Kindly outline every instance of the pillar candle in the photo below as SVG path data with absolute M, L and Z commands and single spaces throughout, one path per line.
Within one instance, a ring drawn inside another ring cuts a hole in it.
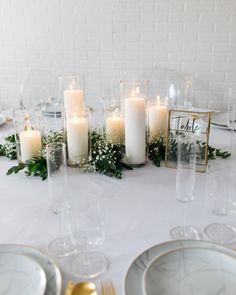
M 41 135 L 40 131 L 36 130 L 27 130 L 20 132 L 19 136 L 20 142 L 21 159 L 23 163 L 24 163 L 34 157 L 36 157 L 40 155 L 41 147 L 42 147 L 41 140 Z
M 155 105 L 157 106 L 150 106 L 148 109 L 148 119 L 149 125 L 150 139 L 153 140 L 157 138 L 157 137 L 161 135 L 165 136 L 167 132 L 167 123 L 168 111 L 167 106 L 161 106 Z
M 166 97 L 164 106 L 160 104 L 160 98 L 161 97 L 157 96 L 156 104 L 149 106 L 148 111 L 148 120 L 149 132 L 150 138 L 148 139 L 152 141 L 156 139 L 160 136 L 166 136 L 167 132 L 167 128 L 168 110 L 167 106 L 168 104 L 168 98 Z
M 111 116 L 106 118 L 106 134 L 107 140 L 108 142 L 112 142 L 114 144 L 119 144 L 123 142 L 124 134 L 124 121 L 121 117 L 116 115 L 114 111 L 113 116 Z
M 69 118 L 67 121 L 67 136 L 68 156 L 69 160 L 73 162 L 77 162 L 79 163 L 87 160 L 88 158 L 88 132 L 89 128 L 88 119 L 83 117 L 82 118 L 74 116 L 74 118 Z
M 82 112 L 84 109 L 84 102 L 83 91 L 79 89 L 69 89 L 64 91 L 64 105 L 67 111 L 74 111 L 76 108 L 77 110 Z
M 146 117 L 145 102 L 144 98 L 136 97 L 125 98 L 125 142 L 126 158 L 128 163 L 135 165 L 141 164 L 145 162 L 146 158 L 146 140 L 145 121 Z

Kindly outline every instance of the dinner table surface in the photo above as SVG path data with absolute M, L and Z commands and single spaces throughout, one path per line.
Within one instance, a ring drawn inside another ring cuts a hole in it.
M 100 202 L 104 224 L 105 239 L 102 245 L 96 247 L 107 256 L 109 263 L 107 271 L 99 277 L 93 280 L 98 286 L 103 279 L 109 278 L 113 281 L 117 294 L 124 294 L 124 285 L 127 272 L 131 264 L 138 255 L 152 246 L 171 240 L 169 230 L 177 225 L 183 225 L 184 205 L 175 199 L 175 187 L 176 169 L 166 168 L 164 164 L 158 168 L 148 161 L 144 166 L 129 170 L 123 171 L 122 180 L 95 173 L 84 174 L 77 168 L 68 168 L 68 194 L 83 199 L 83 194 L 91 189 L 91 193 L 94 193 L 93 187 L 101 188 Z M 58 264 L 62 274 L 64 290 L 69 279 L 78 283 L 81 279 L 71 274 L 66 259 L 59 259 L 48 252 L 47 247 L 50 241 L 59 236 L 58 221 L 58 216 L 52 213 L 47 181 L 43 181 L 38 177 L 26 177 L 22 171 L 15 175 L 6 175 L 7 170 L 18 162 L 1 156 L 0 161 L 0 189 L 1 203 L 0 244 L 21 244 L 35 247 L 49 254 Z M 187 224 L 194 226 L 200 231 L 203 239 L 207 239 L 203 232 L 205 226 L 213 222 L 223 222 L 236 225 L 235 216 L 220 217 L 212 214 L 206 204 L 207 173 L 197 173 L 194 194 L 195 198 L 193 202 L 189 203 L 187 209 Z M 228 150 L 230 146 L 230 131 L 223 128 L 217 128 L 212 126 L 210 134 L 210 145 Z M 0 126 L 0 139 L 13 131 L 10 122 Z M 233 163 L 236 159 L 232 158 L 227 160 L 222 159 L 221 162 L 228 165 Z

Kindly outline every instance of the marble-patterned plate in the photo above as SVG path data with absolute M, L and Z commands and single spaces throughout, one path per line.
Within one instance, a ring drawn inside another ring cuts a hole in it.
M 217 251 L 213 249 L 201 248 L 183 248 L 168 252 L 154 260 L 147 269 L 144 276 L 144 288 L 143 293 L 147 295 L 171 295 L 175 294 L 188 295 L 194 294 L 205 295 L 214 294 L 235 295 L 236 285 L 236 259 L 230 255 L 229 251 Z
M 45 291 L 46 285 L 46 277 L 43 269 L 36 261 L 31 258 L 27 256 L 11 253 L 0 253 L 0 294 L 16 295 L 20 294 L 29 295 L 43 295 Z
M 231 256 L 236 258 L 236 252 L 225 247 L 211 242 L 206 241 L 186 240 L 177 240 L 175 241 L 170 241 L 160 244 L 156 245 L 140 254 L 132 263 L 127 272 L 124 283 L 124 291 L 126 295 L 143 295 L 143 281 L 144 275 L 147 269 L 152 262 L 160 256 L 166 253 L 177 249 L 190 248 L 203 248 L 212 249 L 218 251 L 223 251 L 224 254 L 226 250 Z
M 35 248 L 23 245 L 7 244 L 3 244 L 1 245 L 0 246 L 0 253 L 12 253 L 21 254 L 30 257 L 40 264 L 42 267 L 45 273 L 47 282 L 46 285 L 45 295 L 61 295 L 62 283 L 61 275 L 60 271 L 58 267 L 52 259 L 39 250 Z

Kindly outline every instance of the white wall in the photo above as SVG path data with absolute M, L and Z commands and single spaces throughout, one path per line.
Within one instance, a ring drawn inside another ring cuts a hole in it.
M 98 109 L 100 105 L 101 93 L 101 85 L 105 84 L 113 78 L 118 81 L 125 72 L 134 77 L 138 75 L 143 71 L 158 65 L 193 75 L 198 81 L 197 85 L 200 90 L 197 95 L 202 98 L 201 91 L 208 91 L 217 98 L 221 98 L 222 92 L 227 86 L 236 84 L 236 0 L 0 0 L 0 93 L 2 102 L 5 107 L 18 104 L 20 81 L 30 69 L 46 69 L 58 74 L 74 72 L 87 72 L 88 103 Z

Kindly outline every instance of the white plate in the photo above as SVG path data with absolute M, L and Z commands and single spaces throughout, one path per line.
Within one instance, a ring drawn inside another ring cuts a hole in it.
M 213 249 L 201 248 L 183 248 L 181 249 L 173 250 L 159 257 L 152 262 L 145 273 L 144 278 L 144 294 L 149 295 L 168 295 L 179 294 L 183 295 L 196 294 L 220 294 L 235 295 L 236 285 L 236 261 L 235 257 L 232 257 L 228 251 L 217 251 Z
M 5 115 L 4 117 L 1 113 L 0 115 L 0 126 L 4 124 L 6 121 Z
M 35 261 L 31 258 L 26 256 L 12 253 L 0 253 L 0 294 L 17 295 L 21 294 L 28 295 L 43 295 L 45 291 L 46 285 L 46 277 L 43 268 Z
M 180 240 L 176 241 L 172 241 L 166 242 L 162 244 L 157 245 L 145 251 L 136 258 L 132 263 L 126 275 L 124 284 L 125 294 L 128 295 L 143 295 L 142 287 L 143 277 L 145 272 L 147 268 L 153 260 L 166 253 L 173 250 L 185 248 L 197 248 L 195 247 L 202 248 L 213 249 L 217 251 L 228 251 L 234 258 L 234 254 L 236 258 L 236 252 L 225 247 L 211 242 L 205 241 Z
M 38 249 L 23 245 L 5 244 L 7 245 L 0 245 L 0 253 L 11 253 L 22 254 L 24 255 L 32 258 L 42 266 L 46 275 L 46 279 L 47 281 L 45 295 L 60 295 L 61 293 L 61 283 L 62 285 L 60 271 L 58 267 L 51 258 L 50 258 L 40 251 Z

